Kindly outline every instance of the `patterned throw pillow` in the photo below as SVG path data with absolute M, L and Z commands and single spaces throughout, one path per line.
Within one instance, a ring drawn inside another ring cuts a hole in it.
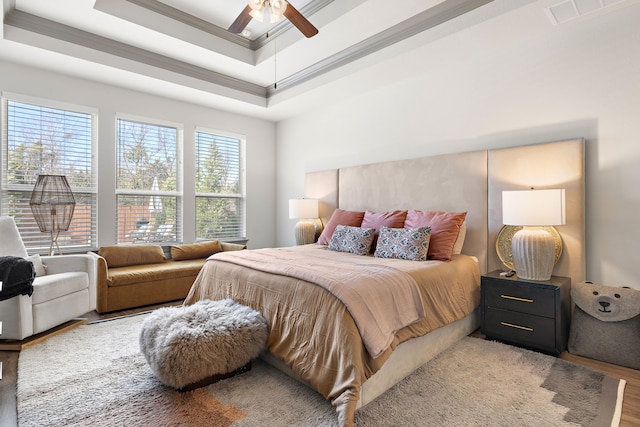
M 396 258 L 417 261 L 425 261 L 427 258 L 431 231 L 430 227 L 408 228 L 392 228 L 381 226 L 377 244 L 374 256 L 382 258 Z
M 338 225 L 333 234 L 329 243 L 328 249 L 335 251 L 352 253 L 360 255 L 367 255 L 369 252 L 373 241 L 375 229 L 371 228 L 364 228 L 341 225 Z

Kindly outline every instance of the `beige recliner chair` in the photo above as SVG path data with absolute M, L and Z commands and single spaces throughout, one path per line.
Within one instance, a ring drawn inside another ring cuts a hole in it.
M 2 321 L 2 333 L 0 339 L 13 339 L 20 340 L 45 331 L 83 315 L 95 309 L 96 305 L 96 264 L 94 258 L 86 254 L 33 257 L 27 258 L 34 263 L 36 277 L 33 283 L 33 292 L 32 296 L 20 295 L 7 299 L 2 299 L 0 294 L 0 321 Z M 29 257 L 13 218 L 2 216 L 0 220 L 0 256 Z

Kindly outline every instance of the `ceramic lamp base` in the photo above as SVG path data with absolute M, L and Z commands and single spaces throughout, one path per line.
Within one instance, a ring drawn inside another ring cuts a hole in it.
M 555 242 L 551 234 L 541 228 L 526 227 L 514 234 L 512 241 L 512 250 L 513 262 L 518 278 L 529 280 L 542 281 L 550 280 L 555 261 Z
M 314 223 L 305 220 L 301 220 L 295 225 L 294 232 L 297 246 L 298 245 L 310 244 L 315 242 L 316 230 Z

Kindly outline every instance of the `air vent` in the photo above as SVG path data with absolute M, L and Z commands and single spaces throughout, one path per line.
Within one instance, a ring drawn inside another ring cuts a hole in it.
M 623 0 L 566 0 L 555 4 L 545 9 L 546 14 L 554 25 L 555 25 L 564 23 L 579 17 L 615 4 L 620 2 Z

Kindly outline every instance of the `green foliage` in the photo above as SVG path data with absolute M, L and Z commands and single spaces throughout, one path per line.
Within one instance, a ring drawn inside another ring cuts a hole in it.
M 177 191 L 176 178 L 177 138 L 177 129 L 129 121 L 119 120 L 117 184 L 117 188 L 123 190 L 151 190 L 155 179 L 159 185 L 159 189 L 163 191 Z
M 196 192 L 202 196 L 196 197 L 196 237 L 200 239 L 207 239 L 229 237 L 239 237 L 242 231 L 242 200 L 240 196 L 239 149 L 239 141 L 235 139 L 219 137 L 214 135 L 199 133 L 197 139 Z

